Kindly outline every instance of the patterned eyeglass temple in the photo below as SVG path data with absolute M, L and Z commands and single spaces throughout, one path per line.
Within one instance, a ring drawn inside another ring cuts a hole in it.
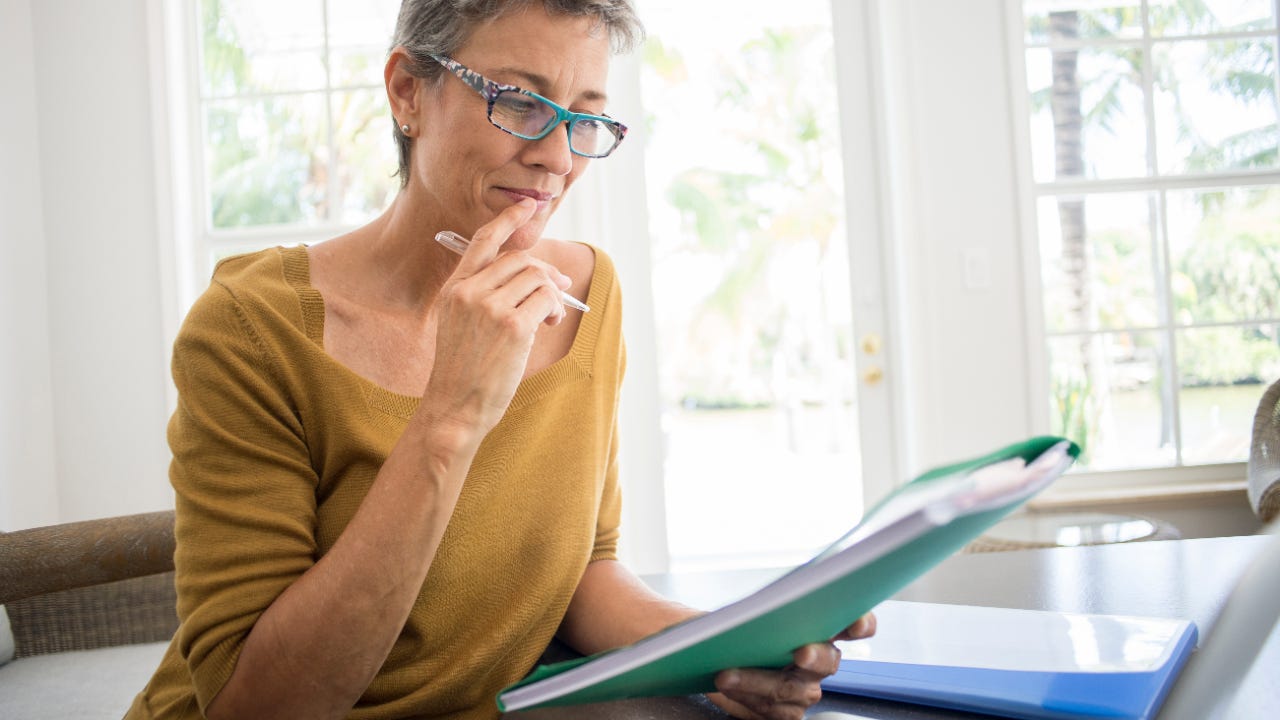
M 573 112 L 534 92 L 512 85 L 493 81 L 447 56 L 432 54 L 431 57 L 486 99 L 488 119 L 498 129 L 525 140 L 538 140 L 544 137 L 560 124 L 565 123 L 568 129 L 571 151 L 575 154 L 590 158 L 602 158 L 612 153 L 627 134 L 627 126 L 607 116 Z M 514 93 L 533 100 L 545 106 L 551 114 L 546 124 L 534 132 L 527 133 L 511 127 L 494 117 L 496 104 L 503 93 Z M 583 127 L 589 130 L 603 130 L 607 136 L 579 132 L 579 137 L 602 137 L 608 142 L 607 146 L 588 151 L 578 147 L 573 141 L 573 131 L 574 127 Z

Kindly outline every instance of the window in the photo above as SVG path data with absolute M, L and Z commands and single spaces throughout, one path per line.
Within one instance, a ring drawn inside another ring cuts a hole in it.
M 247 0 L 201 0 L 194 9 L 194 87 L 197 94 L 193 160 L 196 250 L 192 257 L 202 280 L 208 277 L 212 262 L 221 256 L 281 243 L 318 240 L 367 221 L 382 211 L 397 189 L 396 160 L 381 74 L 399 3 L 394 0 L 275 0 L 266 3 Z
M 1276 13 L 1274 0 L 1021 0 L 1031 169 L 1043 290 L 1043 327 L 1047 345 L 1051 430 L 1083 441 L 1083 469 L 1095 471 L 1238 463 L 1247 459 L 1253 413 L 1264 386 L 1280 374 L 1280 174 L 1276 52 Z
M 862 497 L 854 343 L 830 0 L 744 4 L 737 0 L 695 3 L 649 0 L 639 4 L 650 37 L 644 49 L 642 96 L 647 113 L 645 154 L 662 422 L 666 454 L 664 470 L 669 549 L 674 569 L 785 565 L 800 561 L 844 532 L 861 515 Z

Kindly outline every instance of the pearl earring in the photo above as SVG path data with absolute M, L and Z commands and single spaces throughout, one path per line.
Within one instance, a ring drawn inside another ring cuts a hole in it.
M 401 125 L 400 128 L 403 134 L 408 135 L 410 130 L 410 126 L 406 123 Z

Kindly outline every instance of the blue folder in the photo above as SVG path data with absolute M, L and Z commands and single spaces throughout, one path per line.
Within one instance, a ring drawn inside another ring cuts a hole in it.
M 889 601 L 877 607 L 878 635 L 870 640 L 840 643 L 844 658 L 837 673 L 823 681 L 824 690 L 1016 718 L 1063 720 L 1084 718 L 1153 719 L 1198 638 L 1195 625 L 1186 620 L 1082 614 Z

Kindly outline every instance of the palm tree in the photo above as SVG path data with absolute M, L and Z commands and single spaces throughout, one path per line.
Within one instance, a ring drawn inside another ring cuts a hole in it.
M 1122 50 L 1115 54 L 1123 71 L 1103 78 L 1081 78 L 1079 39 L 1086 27 L 1088 37 L 1103 38 L 1139 23 L 1141 7 L 1120 8 L 1091 11 L 1072 10 L 1051 12 L 1032 29 L 1048 33 L 1052 67 L 1052 86 L 1032 97 L 1036 104 L 1048 104 L 1053 122 L 1055 174 L 1056 178 L 1084 178 L 1086 173 L 1085 125 L 1109 129 L 1109 121 L 1120 108 L 1119 88 L 1124 84 L 1141 87 L 1145 64 L 1153 61 L 1139 50 Z M 1185 103 L 1170 64 L 1156 64 L 1155 86 L 1173 98 L 1174 124 L 1182 141 L 1192 147 L 1185 162 L 1189 171 L 1215 170 L 1227 165 L 1238 167 L 1273 167 L 1277 158 L 1276 128 L 1274 124 L 1241 132 L 1216 143 L 1193 133 L 1192 108 Z M 1066 310 L 1068 326 L 1090 330 L 1093 316 L 1087 218 L 1082 198 L 1061 197 L 1058 202 L 1062 246 L 1061 269 L 1070 294 Z M 1216 62 L 1209 65 L 1210 88 L 1249 102 L 1276 104 L 1274 56 L 1270 51 L 1259 53 L 1260 43 L 1235 41 L 1218 44 Z M 1103 369 L 1092 355 L 1089 336 L 1081 336 L 1079 379 L 1064 381 L 1054 391 L 1064 431 L 1071 424 L 1095 427 L 1099 417 L 1087 418 L 1076 404 L 1093 396 L 1094 406 L 1088 414 L 1105 415 L 1108 383 L 1095 376 Z M 1169 28 L 1179 22 L 1198 27 L 1217 23 L 1210 8 L 1201 0 L 1178 0 L 1160 8 L 1149 8 L 1146 19 L 1153 36 L 1164 36 Z M 1161 444 L 1173 443 L 1173 418 L 1167 413 L 1162 413 Z M 1086 108 L 1085 95 L 1098 100 Z M 1106 87 L 1088 87 L 1090 83 L 1108 83 Z M 1218 196 L 1206 193 L 1204 203 Z

